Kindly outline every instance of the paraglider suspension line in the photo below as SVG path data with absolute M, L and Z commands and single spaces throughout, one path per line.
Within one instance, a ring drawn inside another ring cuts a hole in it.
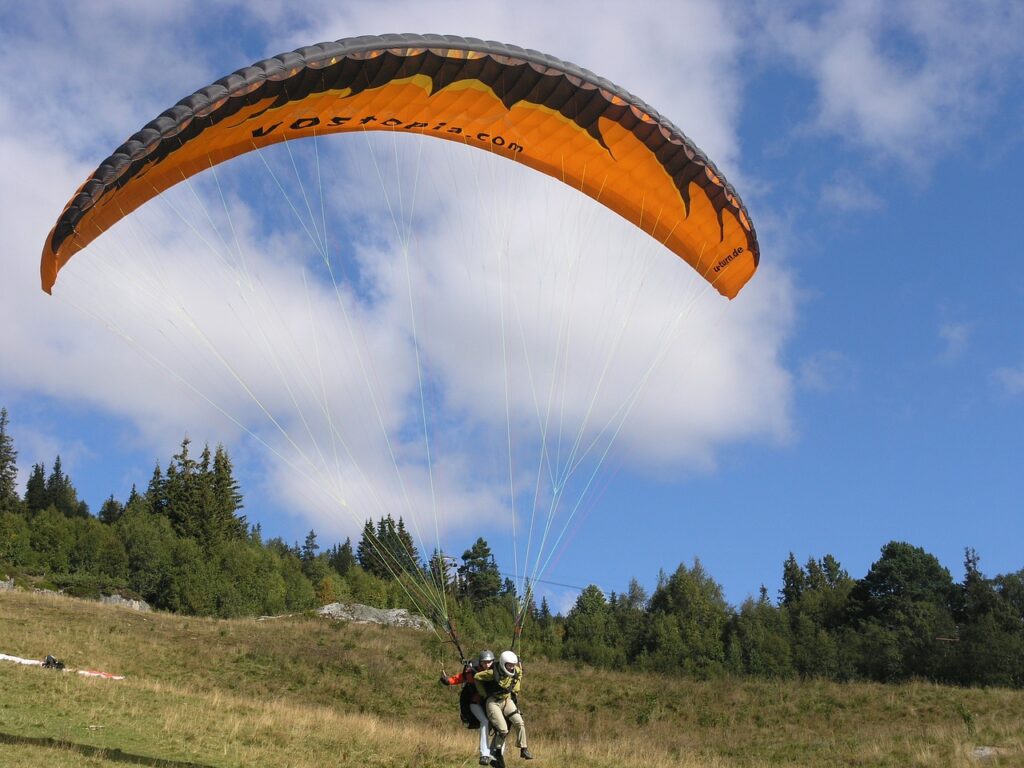
M 450 638 L 456 649 L 459 655 L 460 660 L 464 663 L 467 661 L 467 657 L 462 647 L 457 630 L 450 618 L 445 620 L 445 626 Z

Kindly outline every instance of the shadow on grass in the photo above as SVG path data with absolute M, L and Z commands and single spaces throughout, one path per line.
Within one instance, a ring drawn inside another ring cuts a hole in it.
M 153 757 L 128 753 L 115 748 L 111 749 L 96 747 L 48 737 L 33 737 L 8 734 L 0 732 L 0 744 L 23 745 L 63 750 L 80 753 L 84 756 L 100 758 L 113 762 L 157 768 L 214 768 L 206 764 Z

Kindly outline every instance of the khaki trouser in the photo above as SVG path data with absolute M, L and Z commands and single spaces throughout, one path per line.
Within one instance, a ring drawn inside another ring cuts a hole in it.
M 494 748 L 500 751 L 508 734 L 510 724 L 517 732 L 516 746 L 520 748 L 528 747 L 524 720 L 516 705 L 512 700 L 511 695 L 499 698 L 493 697 L 487 699 L 485 707 L 488 719 L 495 730 L 495 737 Z

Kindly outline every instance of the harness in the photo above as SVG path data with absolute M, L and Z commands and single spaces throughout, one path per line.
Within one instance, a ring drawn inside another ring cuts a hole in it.
M 496 673 L 494 679 L 490 680 L 484 680 L 483 683 L 485 690 L 486 698 L 492 698 L 501 701 L 505 700 L 514 693 L 513 689 L 519 678 L 519 672 L 518 671 L 509 676 L 510 680 L 507 687 L 502 685 Z

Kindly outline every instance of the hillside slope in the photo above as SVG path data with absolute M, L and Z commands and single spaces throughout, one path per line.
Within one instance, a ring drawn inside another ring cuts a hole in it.
M 124 681 L 92 679 L 31 667 L 0 663 L 0 753 L 2 766 L 165 766 L 169 768 L 247 766 L 475 766 L 474 735 L 459 726 L 456 692 L 436 684 L 442 664 L 455 671 L 454 652 L 428 632 L 291 617 L 271 621 L 202 619 L 133 611 L 54 595 L 0 592 L 0 652 L 35 659 L 51 653 L 70 665 L 126 674 Z M 596 670 L 529 658 L 528 645 L 522 704 L 538 766 L 575 763 L 592 767 L 877 765 L 881 766 L 1024 765 L 1024 692 L 949 688 L 920 683 L 898 686 L 786 681 L 727 680 L 704 682 Z

